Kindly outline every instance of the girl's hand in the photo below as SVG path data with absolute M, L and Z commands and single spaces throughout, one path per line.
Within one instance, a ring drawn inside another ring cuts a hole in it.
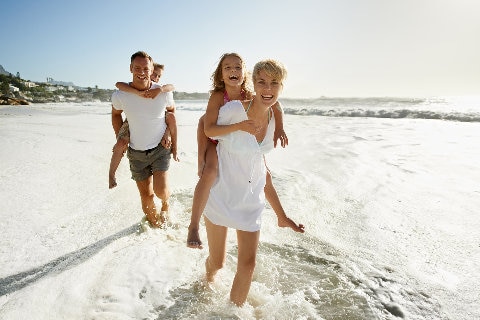
M 280 140 L 280 144 L 284 149 L 287 144 L 288 146 L 288 138 L 284 130 L 282 129 L 277 130 L 277 128 L 274 133 L 274 146 L 275 148 L 277 144 L 277 140 Z
M 262 126 L 257 125 L 256 121 L 252 120 L 245 120 L 239 123 L 239 129 L 243 131 L 247 132 L 253 135 L 257 134 L 260 131 L 261 127 Z

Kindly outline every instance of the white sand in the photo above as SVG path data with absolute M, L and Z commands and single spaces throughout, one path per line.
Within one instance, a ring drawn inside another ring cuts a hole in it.
M 203 265 L 208 250 L 189 250 L 185 244 L 193 189 L 196 183 L 196 124 L 201 112 L 177 110 L 181 163 L 172 162 L 169 173 L 172 192 L 172 225 L 168 229 L 137 232 L 142 213 L 137 189 L 129 174 L 128 159 L 123 159 L 118 172 L 118 188 L 108 190 L 108 168 L 114 136 L 110 123 L 109 104 L 0 107 L 0 285 L 0 319 L 140 319 L 209 317 L 234 314 L 243 319 L 275 317 L 281 319 L 349 314 L 359 319 L 369 319 L 373 314 L 389 320 L 387 309 L 397 306 L 408 318 L 419 319 L 426 315 L 474 316 L 478 316 L 479 219 L 476 213 L 480 206 L 478 124 L 423 120 L 360 119 L 286 116 L 286 127 L 291 146 L 284 150 L 275 150 L 268 158 L 282 202 L 291 216 L 307 225 L 307 234 L 302 236 L 276 227 L 272 211 L 267 208 L 262 229 L 262 248 L 247 306 L 237 309 L 228 304 L 228 293 L 235 267 L 235 254 L 229 251 L 226 267 L 212 289 L 202 289 Z M 235 239 L 231 232 L 228 246 L 234 249 Z

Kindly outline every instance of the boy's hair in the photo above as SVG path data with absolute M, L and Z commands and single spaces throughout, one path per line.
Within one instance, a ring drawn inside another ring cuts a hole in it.
M 152 64 L 153 64 L 153 60 L 152 57 L 145 52 L 143 51 L 136 51 L 131 57 L 131 63 L 133 63 L 134 59 L 138 57 L 146 58 L 149 59 Z
M 164 70 L 164 65 L 158 63 L 154 63 L 153 66 L 154 69 L 158 68 L 162 70 Z
M 211 76 L 212 84 L 212 88 L 211 93 L 221 91 L 221 92 L 225 91 L 225 84 L 223 80 L 222 69 L 222 64 L 224 60 L 228 57 L 236 57 L 241 60 L 242 67 L 244 74 L 244 80 L 241 85 L 242 90 L 248 95 L 253 91 L 249 88 L 249 84 L 248 79 L 249 79 L 244 60 L 242 58 L 239 54 L 235 53 L 226 53 L 221 56 L 219 61 L 217 67 Z
M 254 83 L 260 71 L 264 70 L 269 76 L 279 81 L 283 86 L 283 82 L 286 78 L 287 74 L 287 70 L 281 62 L 271 59 L 267 59 L 259 62 L 255 64 L 253 71 L 252 78 Z

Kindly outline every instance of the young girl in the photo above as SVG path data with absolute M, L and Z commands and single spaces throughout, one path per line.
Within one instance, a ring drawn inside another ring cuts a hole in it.
M 194 193 L 190 225 L 188 229 L 187 247 L 202 249 L 202 243 L 199 236 L 199 228 L 200 218 L 205 207 L 212 186 L 217 176 L 218 161 L 215 141 L 208 138 L 205 134 L 209 136 L 220 134 L 215 131 L 209 132 L 211 128 L 215 128 L 219 110 L 227 101 L 251 99 L 252 95 L 246 84 L 247 78 L 245 65 L 242 58 L 237 53 L 226 53 L 221 57 L 217 67 L 212 75 L 213 87 L 207 106 L 206 114 L 200 118 L 197 134 L 198 150 L 198 172 L 199 178 Z M 265 195 L 277 216 L 279 227 L 289 227 L 298 232 L 302 231 L 292 220 L 288 218 L 284 211 L 272 182 L 271 176 L 268 169 L 266 175 Z M 283 148 L 289 142 L 283 128 L 283 118 L 280 104 L 276 101 L 273 111 L 275 115 L 275 123 L 274 146 L 279 138 Z M 237 124 L 238 129 L 251 133 L 255 132 L 256 126 L 253 121 L 247 120 Z
M 117 141 L 114 146 L 109 169 L 109 189 L 113 188 L 117 186 L 115 174 L 129 144 L 129 131 L 128 120 L 125 121 L 121 128 L 117 137 Z M 175 109 L 173 108 L 167 108 L 167 111 L 165 119 L 167 126 L 167 133 L 161 141 L 165 148 L 171 148 L 174 161 L 179 161 L 177 154 L 177 130 L 176 121 L 174 113 Z M 144 91 L 140 91 L 132 87 L 128 83 L 122 82 L 117 82 L 116 86 L 119 90 L 136 94 L 145 98 L 155 98 L 160 93 L 174 91 L 174 86 L 170 84 L 157 87 Z M 154 62 L 154 69 L 150 78 L 154 82 L 158 83 L 165 66 Z
M 271 107 L 275 104 L 281 91 L 286 73 L 285 68 L 279 63 L 273 60 L 265 60 L 254 65 L 253 78 L 255 97 L 249 101 L 230 101 L 220 109 L 218 117 L 218 125 L 211 130 L 219 140 L 217 150 L 218 154 L 219 170 L 218 180 L 211 189 L 205 211 L 205 222 L 208 240 L 209 254 L 205 263 L 207 281 L 212 282 L 217 272 L 225 264 L 227 231 L 229 227 L 236 229 L 238 249 L 237 269 L 230 292 L 230 301 L 239 306 L 243 305 L 246 300 L 252 281 L 261 227 L 260 218 L 265 206 L 264 192 L 267 172 L 264 155 L 274 148 L 274 131 L 276 125 Z M 304 227 L 300 223 L 298 232 L 304 232 Z M 255 124 L 252 131 L 250 125 Z M 209 130 L 205 132 L 210 135 Z

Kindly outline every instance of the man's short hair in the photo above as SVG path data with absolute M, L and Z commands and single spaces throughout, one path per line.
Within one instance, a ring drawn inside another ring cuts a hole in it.
M 152 64 L 153 62 L 153 61 L 152 57 L 145 52 L 143 51 L 136 51 L 131 57 L 131 63 L 133 63 L 134 59 L 138 57 L 147 58 L 149 59 Z

